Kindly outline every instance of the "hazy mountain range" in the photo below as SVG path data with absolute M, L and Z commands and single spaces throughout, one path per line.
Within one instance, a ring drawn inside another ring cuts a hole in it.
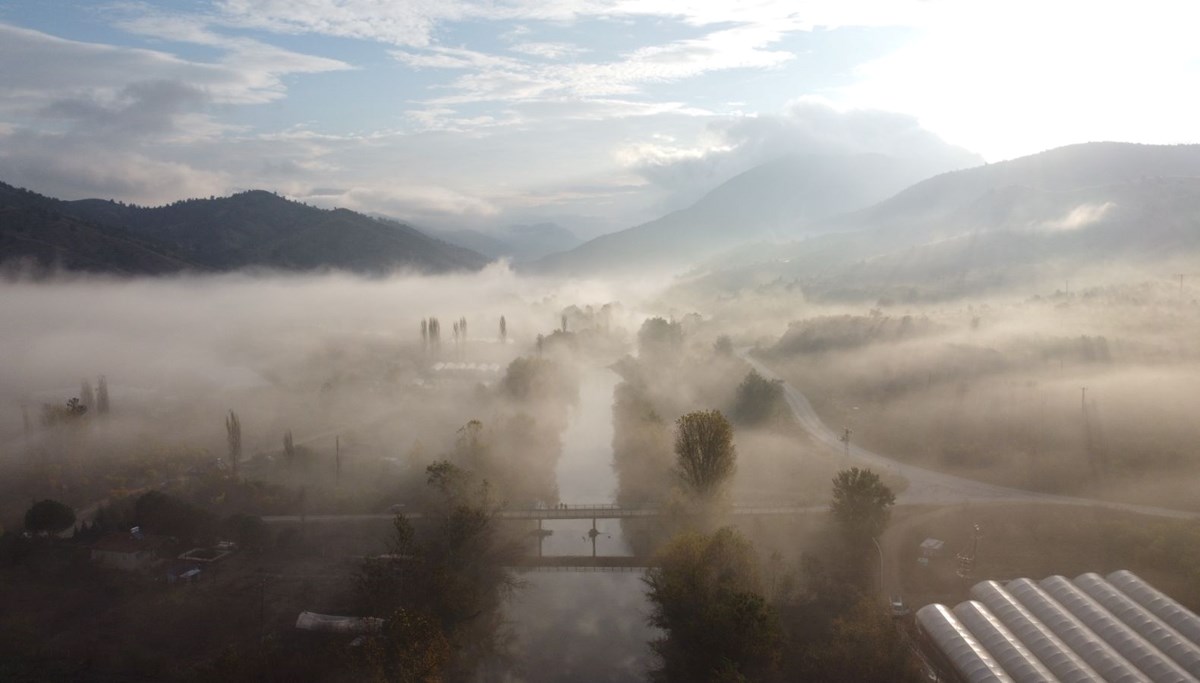
M 1089 142 L 1017 159 L 919 178 L 922 166 L 882 155 L 785 156 L 749 170 L 712 190 L 693 205 L 653 221 L 580 244 L 576 236 L 558 225 L 511 226 L 494 232 L 446 231 L 431 236 L 406 225 L 345 210 L 319 210 L 260 190 L 148 209 L 104 200 L 61 201 L 0 184 L 0 261 L 33 263 L 41 268 L 143 274 L 264 267 L 295 270 L 336 269 L 379 274 L 403 267 L 425 272 L 480 268 L 491 259 L 507 257 L 528 270 L 566 275 L 627 273 L 661 268 L 692 269 L 691 282 L 731 289 L 782 278 L 805 285 L 805 290 L 862 294 L 894 287 L 1015 278 L 1020 268 L 1053 261 L 1087 262 L 1118 258 L 1152 258 L 1200 249 L 1200 145 L 1161 146 Z
M 160 207 L 149 208 L 96 199 L 65 201 L 53 199 L 0 183 L 0 261 L 41 270 L 54 269 L 131 274 L 160 274 L 187 270 L 207 272 L 259 267 L 289 270 L 339 269 L 376 275 L 404 267 L 425 273 L 481 268 L 489 259 L 473 251 L 438 240 L 402 223 L 373 218 L 344 209 L 324 210 L 297 203 L 263 191 L 242 192 L 229 197 L 187 200 Z
M 583 242 L 568 229 L 553 223 L 539 223 L 530 225 L 511 225 L 495 233 L 487 233 L 476 230 L 430 230 L 430 234 L 449 243 L 468 248 L 492 259 L 507 258 L 516 263 L 533 261 L 555 253 L 570 250 Z
M 700 283 L 727 290 L 784 279 L 802 284 L 806 291 L 858 297 L 895 288 L 910 290 L 928 286 L 950 292 L 955 284 L 966 287 L 1008 284 L 1023 278 L 1023 269 L 1054 263 L 1071 267 L 1120 260 L 1150 260 L 1196 252 L 1200 247 L 1200 145 L 1157 146 L 1116 143 L 1092 143 L 1064 147 L 1010 161 L 944 174 L 924 181 L 866 209 L 829 218 L 817 228 L 821 234 L 802 240 L 745 244 L 713 258 L 695 272 Z
M 806 234 L 822 219 L 868 206 L 940 171 L 977 165 L 981 159 L 963 151 L 940 159 L 942 165 L 933 167 L 926 161 L 914 161 L 877 154 L 831 155 L 786 155 L 751 169 L 718 186 L 689 207 L 632 228 L 599 237 L 569 251 L 547 257 L 531 266 L 534 271 L 572 274 L 633 271 L 651 267 L 680 268 L 746 241 L 795 237 Z

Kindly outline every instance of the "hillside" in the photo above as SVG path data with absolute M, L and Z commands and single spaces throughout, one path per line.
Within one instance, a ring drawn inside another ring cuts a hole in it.
M 472 251 L 450 245 L 400 223 L 380 220 L 344 209 L 324 210 L 294 202 L 265 191 L 250 191 L 223 198 L 187 200 L 156 208 L 140 208 L 99 200 L 84 200 L 65 203 L 74 214 L 100 222 L 122 226 L 135 234 L 173 245 L 191 261 L 213 270 L 231 270 L 254 265 L 293 270 L 331 268 L 363 273 L 380 273 L 403 267 L 433 272 L 481 267 L 487 260 Z
M 62 213 L 54 200 L 0 183 L 0 262 L 6 267 L 41 273 L 56 271 L 106 272 L 122 275 L 154 275 L 198 268 L 171 251 L 170 246 L 143 239 L 118 228 L 102 225 Z
M 792 238 L 811 233 L 811 227 L 832 216 L 859 209 L 885 198 L 943 168 L 932 171 L 928 165 L 875 154 L 831 156 L 813 155 L 788 155 L 753 168 L 720 185 L 691 206 L 635 227 L 599 237 L 569 251 L 547 257 L 533 265 L 534 270 L 567 273 L 616 272 L 662 267 L 672 268 L 685 267 L 739 243 L 764 239 Z M 960 163 L 965 167 L 979 160 L 963 152 Z
M 869 208 L 826 221 L 827 233 L 800 242 L 751 244 L 721 255 L 705 267 L 704 286 L 736 288 L 777 278 L 802 282 L 809 292 L 856 298 L 900 288 L 958 283 L 962 286 L 997 286 L 1018 281 L 1028 269 L 1051 263 L 1070 269 L 1113 259 L 1148 260 L 1200 251 L 1200 146 L 1155 146 L 1112 143 L 1095 143 L 1055 149 L 1028 157 L 947 174 L 929 179 Z
M 311 207 L 258 190 L 220 198 L 186 200 L 162 207 L 145 208 L 98 199 L 60 201 L 5 186 L 4 196 L 21 196 L 21 201 L 11 200 L 14 212 L 20 212 L 21 240 L 5 238 L 0 260 L 32 259 L 43 266 L 58 262 L 63 268 L 135 274 L 151 274 L 183 270 L 226 271 L 249 267 L 263 267 L 290 270 L 338 269 L 367 274 L 379 274 L 406 267 L 425 273 L 481 268 L 488 259 L 472 251 L 442 242 L 405 225 L 371 218 L 345 209 L 325 210 Z M 13 233 L 16 223 L 5 222 L 4 234 Z

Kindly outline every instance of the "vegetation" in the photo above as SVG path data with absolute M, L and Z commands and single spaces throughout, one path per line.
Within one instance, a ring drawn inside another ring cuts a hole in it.
M 674 450 L 676 455 L 676 470 L 687 491 L 702 501 L 710 501 L 720 496 L 736 469 L 736 451 L 732 442 L 733 432 L 732 427 L 719 410 L 690 412 L 677 420 Z
M 870 470 L 853 467 L 838 472 L 833 481 L 833 499 L 830 507 L 832 515 L 847 538 L 853 543 L 861 543 L 878 538 L 886 527 L 890 517 L 891 508 L 895 502 L 895 496 L 889 488 L 883 484 L 878 475 Z
M 72 527 L 76 519 L 74 511 L 69 507 L 58 501 L 47 499 L 35 503 L 25 512 L 24 525 L 27 531 L 34 533 L 49 533 L 56 534 Z
M 738 387 L 733 412 L 734 419 L 741 424 L 753 426 L 771 422 L 784 418 L 787 407 L 784 399 L 783 384 L 781 380 L 768 380 L 755 370 L 751 370 Z
M 661 681 L 721 681 L 762 680 L 778 667 L 781 634 L 775 613 L 762 596 L 757 561 L 750 543 L 728 526 L 710 534 L 686 533 L 675 538 L 658 554 L 656 566 L 648 571 L 645 580 L 652 605 L 651 623 L 666 632 L 667 636 L 655 641 L 652 646 L 661 663 L 652 678 Z
M 418 529 L 402 516 L 395 516 L 388 554 L 362 562 L 357 581 L 359 600 L 365 613 L 386 619 L 400 618 L 376 636 L 381 642 L 369 650 L 372 666 L 384 672 L 403 669 L 406 662 L 417 661 L 433 680 L 443 668 L 447 643 L 453 657 L 445 672 L 452 679 L 462 678 L 482 661 L 499 653 L 497 637 L 502 601 L 517 584 L 507 567 L 520 550 L 513 542 L 502 537 L 493 520 L 496 507 L 488 483 L 444 460 L 427 467 L 427 484 L 438 493 L 437 506 L 428 525 Z

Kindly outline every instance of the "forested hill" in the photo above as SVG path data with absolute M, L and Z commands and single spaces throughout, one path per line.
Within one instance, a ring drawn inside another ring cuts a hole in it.
M 377 219 L 344 209 L 327 210 L 311 207 L 262 191 L 247 191 L 229 197 L 185 200 L 161 207 L 148 208 L 95 199 L 72 201 L 58 200 L 0 183 L 0 263 L 17 263 L 40 270 L 55 269 L 124 274 L 158 274 L 182 271 L 218 272 L 257 267 L 297 271 L 335 269 L 367 274 L 381 274 L 403 268 L 425 273 L 479 269 L 488 260 L 476 252 L 438 240 L 404 224 Z

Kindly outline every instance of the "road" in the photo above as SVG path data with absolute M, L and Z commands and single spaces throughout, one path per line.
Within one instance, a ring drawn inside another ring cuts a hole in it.
M 1183 519 L 1200 519 L 1200 512 L 1195 512 L 1060 495 L 994 485 L 911 465 L 850 443 L 848 457 L 851 464 L 870 467 L 880 472 L 894 473 L 908 481 L 908 487 L 897 498 L 897 504 L 956 504 L 968 502 L 1033 503 L 1098 507 L 1160 517 Z M 846 447 L 839 434 L 824 423 L 817 414 L 804 394 L 767 366 L 748 354 L 748 348 L 738 349 L 738 355 L 765 378 L 781 381 L 788 407 L 801 426 L 819 443 L 829 448 L 837 457 L 846 458 Z

